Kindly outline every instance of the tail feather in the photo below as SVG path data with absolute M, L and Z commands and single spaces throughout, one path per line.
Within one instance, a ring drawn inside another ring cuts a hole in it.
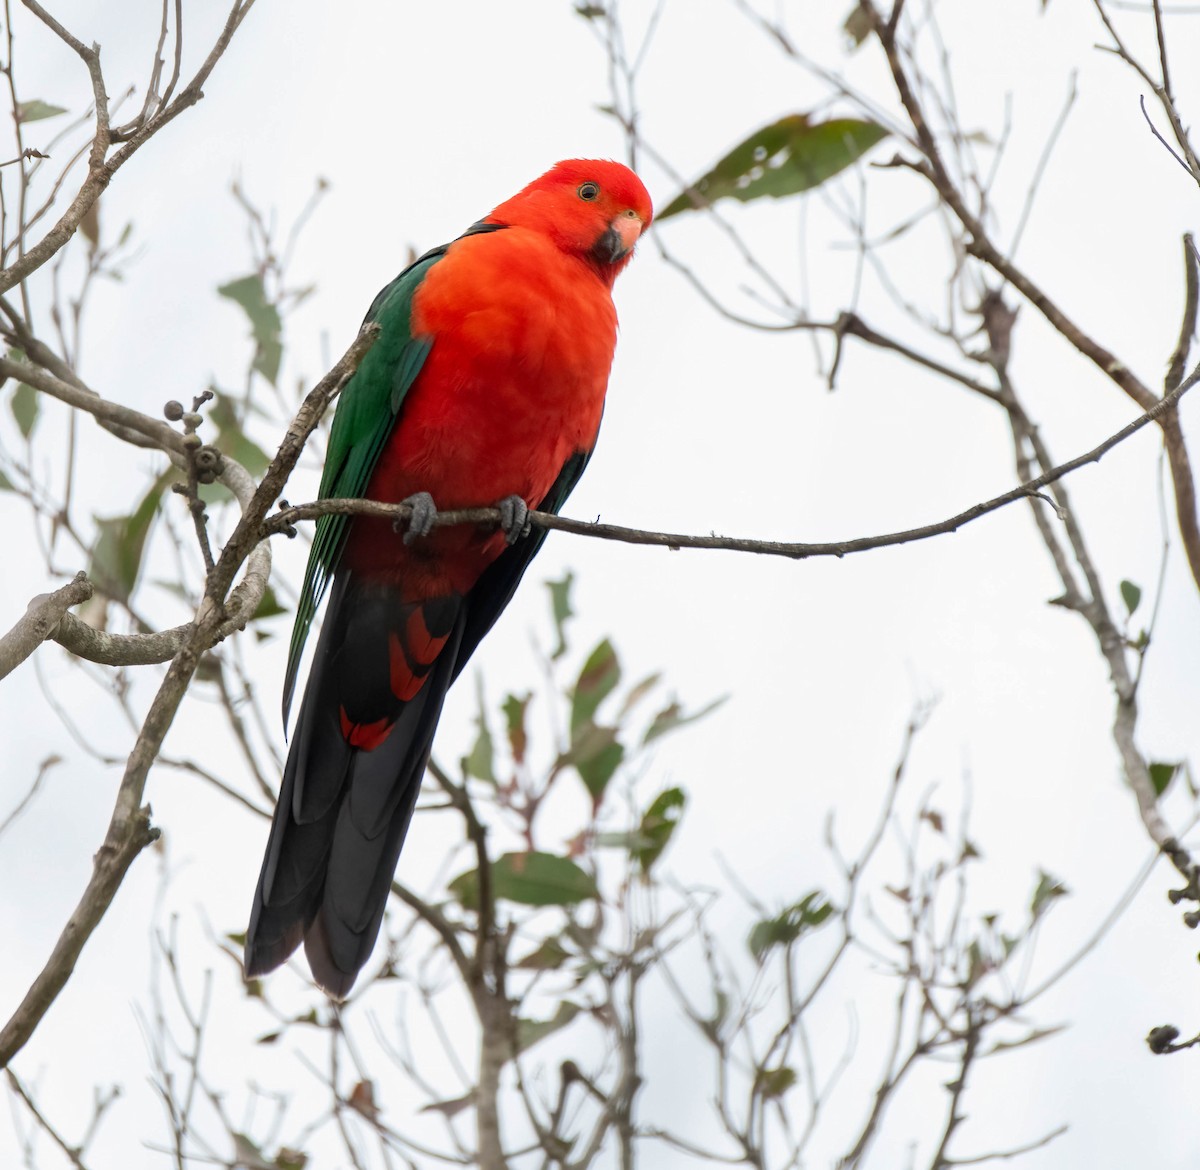
M 443 699 L 454 676 L 466 616 L 461 597 L 439 598 L 422 606 L 403 602 L 393 589 L 362 584 L 347 572 L 335 581 L 287 762 L 247 934 L 245 964 L 247 978 L 282 964 L 303 940 L 314 979 L 335 997 L 345 997 L 370 953 L 381 924 L 392 877 L 415 806 Z

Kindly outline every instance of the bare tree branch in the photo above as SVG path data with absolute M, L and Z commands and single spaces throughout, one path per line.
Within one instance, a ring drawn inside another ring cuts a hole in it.
M 265 543 L 257 538 L 264 516 L 294 466 L 305 441 L 325 409 L 378 335 L 377 326 L 364 328 L 344 356 L 307 396 L 262 482 L 256 488 L 243 470 L 233 485 L 243 507 L 242 517 L 208 580 L 206 591 L 158 690 L 128 759 L 104 843 L 94 857 L 92 877 L 42 971 L 0 1034 L 0 1067 L 5 1067 L 26 1042 L 71 975 L 82 948 L 103 917 L 137 854 L 160 835 L 150 824 L 150 809 L 141 805 L 148 775 L 204 653 L 215 643 L 229 617 L 225 593 L 240 565 L 248 556 L 247 581 L 253 569 L 255 586 L 265 587 L 271 561 Z M 225 461 L 230 469 L 241 470 L 232 460 Z
M 965 249 L 1012 284 L 1070 344 L 1094 364 L 1145 411 L 1159 399 L 1122 361 L 1074 322 L 1044 290 L 1010 260 L 992 240 L 982 220 L 974 214 L 949 171 L 910 78 L 897 36 L 894 18 L 886 23 L 871 0 L 863 0 L 862 7 L 882 45 L 898 96 L 910 120 L 923 158 L 916 162 L 899 161 L 925 177 L 966 231 Z M 1184 436 L 1176 412 L 1167 410 L 1157 417 L 1163 430 L 1175 495 L 1177 519 L 1193 578 L 1200 587 L 1200 533 L 1194 479 Z
M 841 541 L 812 543 L 765 541 L 723 536 L 703 536 L 649 531 L 608 524 L 586 522 L 531 510 L 529 521 L 548 530 L 675 550 L 684 548 L 734 551 L 799 559 L 826 556 L 835 557 L 922 540 L 952 532 L 981 517 L 1017 501 L 1037 497 L 1042 489 L 1089 463 L 1094 463 L 1149 423 L 1174 410 L 1181 396 L 1200 379 L 1198 370 L 1162 400 L 1090 450 L 1007 491 L 938 522 L 908 530 Z M 363 499 L 329 499 L 284 507 L 263 523 L 261 531 L 264 536 L 290 531 L 297 520 L 314 519 L 325 514 L 360 515 L 407 520 L 412 510 L 405 504 L 389 504 Z M 500 524 L 500 511 L 492 507 L 439 511 L 433 521 L 435 527 L 463 524 Z
M 53 593 L 40 595 L 32 600 L 26 613 L 8 633 L 0 637 L 0 679 L 5 677 L 31 654 L 44 641 L 53 635 L 69 607 L 80 604 L 93 596 L 94 588 L 84 573 L 80 571 L 73 580 Z
M 116 171 L 151 137 L 187 108 L 197 103 L 203 96 L 202 86 L 225 51 L 238 27 L 255 0 L 235 0 L 223 28 L 207 58 L 190 83 L 172 101 L 144 123 L 112 157 L 106 157 L 111 139 L 108 124 L 108 102 L 100 69 L 98 46 L 88 47 L 73 36 L 34 0 L 23 0 L 24 4 L 82 58 L 92 79 L 95 98 L 97 127 L 90 158 L 88 176 L 63 215 L 41 240 L 0 273 L 0 292 L 8 291 L 44 264 L 69 241 L 85 216 L 108 185 Z

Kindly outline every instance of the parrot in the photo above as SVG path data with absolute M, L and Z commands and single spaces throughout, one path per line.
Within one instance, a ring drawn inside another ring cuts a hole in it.
M 247 981 L 279 967 L 302 943 L 313 980 L 333 999 L 344 1000 L 374 948 L 447 691 L 508 602 L 546 535 L 527 521 L 529 509 L 557 513 L 582 474 L 597 440 L 618 331 L 612 288 L 653 216 L 650 197 L 635 172 L 612 160 L 561 160 L 454 240 L 421 255 L 378 293 L 364 320 L 378 325 L 378 336 L 339 395 L 327 447 L 319 498 L 360 498 L 412 506 L 408 524 L 366 516 L 324 515 L 317 523 L 296 613 L 283 689 L 285 728 L 308 631 L 327 591 L 328 603 L 290 745 L 245 939 L 244 972 Z M 501 524 L 434 526 L 437 511 L 497 505 Z

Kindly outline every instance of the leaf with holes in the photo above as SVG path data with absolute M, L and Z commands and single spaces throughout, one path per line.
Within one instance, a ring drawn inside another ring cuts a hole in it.
M 702 177 L 672 200 L 656 217 L 658 222 L 684 211 L 707 206 L 726 196 L 746 203 L 762 197 L 782 198 L 815 188 L 847 168 L 889 133 L 874 122 L 845 118 L 812 123 L 808 114 L 792 114 L 762 128 L 737 145 Z
M 276 306 L 268 300 L 261 275 L 255 273 L 218 287 L 218 293 L 240 305 L 250 321 L 252 336 L 257 346 L 252 368 L 262 374 L 272 385 L 276 384 L 282 357 L 282 321 Z
M 573 573 L 568 570 L 560 581 L 547 581 L 546 585 L 551 595 L 551 607 L 557 643 L 550 657 L 556 661 L 567 651 L 567 643 L 565 635 L 565 624 L 574 614 L 571 604 L 570 594 L 574 579 Z
M 533 692 L 527 692 L 522 698 L 512 694 L 507 695 L 502 706 L 510 749 L 514 762 L 519 766 L 524 763 L 528 740 L 526 728 L 526 716 Z

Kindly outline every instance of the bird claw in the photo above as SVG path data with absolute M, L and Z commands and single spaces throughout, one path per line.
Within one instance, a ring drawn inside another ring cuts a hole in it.
M 438 511 L 430 492 L 419 492 L 406 498 L 401 502 L 409 506 L 411 511 L 403 538 L 403 542 L 406 546 L 410 545 L 419 537 L 427 537 L 432 529 Z M 402 520 L 397 520 L 392 526 L 396 532 L 406 523 Z
M 528 505 L 522 497 L 514 494 L 501 499 L 496 505 L 500 513 L 499 527 L 505 536 L 507 544 L 511 546 L 521 537 L 527 535 L 531 530 L 531 524 L 528 518 L 529 510 Z

